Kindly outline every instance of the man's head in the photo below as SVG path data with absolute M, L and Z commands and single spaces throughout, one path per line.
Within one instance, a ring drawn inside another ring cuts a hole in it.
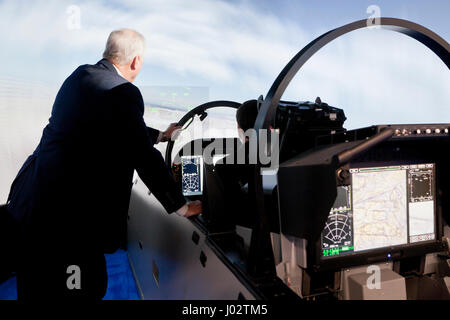
M 258 113 L 257 104 L 257 100 L 251 100 L 244 102 L 238 109 L 236 113 L 236 118 L 238 126 L 238 127 L 244 131 L 254 127 L 254 124 L 256 120 Z
M 251 100 L 244 102 L 238 109 L 236 113 L 236 117 L 238 128 L 243 130 L 243 132 L 247 131 L 248 129 L 253 128 L 258 114 L 257 101 L 258 100 Z M 244 140 L 246 141 L 249 139 L 247 138 Z
M 119 69 L 125 79 L 126 79 L 132 83 L 139 73 L 141 69 L 145 52 L 145 40 L 143 36 L 136 31 L 129 29 L 122 29 L 111 32 L 107 41 L 105 50 L 103 54 L 103 58 L 107 59 Z

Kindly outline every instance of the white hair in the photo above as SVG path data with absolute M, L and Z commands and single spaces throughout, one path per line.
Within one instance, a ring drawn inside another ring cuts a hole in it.
M 107 41 L 105 50 L 103 54 L 103 58 L 107 59 L 112 62 L 119 65 L 126 65 L 130 63 L 134 57 L 139 56 L 143 58 L 145 51 L 145 38 L 141 34 L 134 30 L 128 29 L 120 29 L 112 32 L 109 36 Z

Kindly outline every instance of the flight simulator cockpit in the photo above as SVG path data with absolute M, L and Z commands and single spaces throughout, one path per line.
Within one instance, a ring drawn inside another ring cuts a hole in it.
M 364 19 L 330 31 L 312 42 L 297 54 L 280 73 L 265 98 L 258 99 L 254 138 L 245 143 L 236 136 L 191 139 L 174 151 L 174 141 L 169 141 L 165 155 L 166 161 L 187 200 L 203 200 L 203 214 L 186 220 L 167 215 L 143 184 L 136 181 L 130 203 L 128 237 L 130 259 L 142 298 L 208 299 L 450 299 L 450 164 L 444 151 L 450 148 L 450 123 L 430 124 L 383 124 L 352 130 L 345 130 L 346 117 L 343 109 L 331 106 L 317 98 L 314 102 L 282 101 L 281 97 L 290 81 L 309 57 L 329 42 L 343 34 L 366 26 Z M 450 48 L 447 42 L 426 28 L 404 20 L 381 17 L 381 25 L 412 37 L 432 50 L 450 68 Z M 213 101 L 199 106 L 188 112 L 179 122 L 185 132 L 194 119 L 203 122 L 214 108 L 223 107 L 235 110 L 242 104 L 230 101 Z M 259 132 L 269 133 L 270 138 L 262 138 Z
M 339 283 L 329 283 L 324 286 L 331 292 L 347 287 L 346 298 L 397 298 L 413 298 L 412 293 L 408 292 L 411 288 L 411 281 L 418 281 L 421 286 L 433 285 L 421 283 L 430 279 L 422 276 L 439 264 L 439 257 L 443 257 L 442 264 L 448 255 L 441 253 L 448 250 L 448 201 L 446 195 L 449 191 L 449 170 L 447 161 L 441 151 L 449 147 L 448 124 L 420 125 L 382 125 L 350 131 L 317 139 L 317 147 L 281 164 L 278 173 L 278 183 L 280 202 L 281 231 L 300 254 L 295 258 L 300 268 L 297 278 L 307 275 L 308 280 L 314 281 L 313 277 L 324 279 L 325 275 L 336 274 L 336 270 L 340 270 Z M 366 270 L 369 266 L 386 267 L 383 273 L 386 283 L 398 283 L 394 290 L 388 286 L 389 290 L 369 290 L 366 282 L 370 275 Z M 303 187 L 295 189 L 290 188 L 294 180 L 304 181 Z M 360 270 L 356 275 L 345 276 L 344 270 Z M 307 295 L 303 286 L 304 282 L 297 285 L 300 293 Z M 414 291 L 423 293 L 425 289 Z M 348 288 L 353 283 L 353 290 Z

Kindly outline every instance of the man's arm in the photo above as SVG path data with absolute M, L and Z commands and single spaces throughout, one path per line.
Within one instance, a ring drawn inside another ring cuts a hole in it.
M 129 152 L 131 159 L 133 165 L 142 180 L 164 207 L 168 213 L 172 213 L 185 205 L 186 201 L 180 190 L 173 179 L 169 171 L 160 152 L 153 147 L 151 140 L 149 129 L 145 124 L 143 117 L 144 107 L 142 97 L 138 89 L 130 83 L 126 83 L 112 89 L 110 93 L 113 98 L 113 102 L 117 112 L 118 120 L 120 123 L 121 132 L 119 133 L 121 142 Z
M 153 144 L 157 144 L 160 142 L 166 142 L 170 140 L 171 138 L 175 139 L 176 133 L 177 131 L 181 129 L 181 126 L 178 126 L 177 123 L 171 123 L 169 127 L 164 132 L 148 127 L 147 128 L 148 131 Z

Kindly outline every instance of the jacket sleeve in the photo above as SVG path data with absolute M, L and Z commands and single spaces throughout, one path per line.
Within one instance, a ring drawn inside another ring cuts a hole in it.
M 156 144 L 160 131 L 156 129 L 149 127 L 147 127 L 147 130 L 149 135 L 152 142 L 152 144 Z
M 125 83 L 110 90 L 111 97 L 113 97 L 112 103 L 117 112 L 116 113 L 120 124 L 119 143 L 128 151 L 130 159 L 139 176 L 150 190 L 161 203 L 168 213 L 172 213 L 182 207 L 186 201 L 179 188 L 175 182 L 160 152 L 153 147 L 149 129 L 146 125 L 143 118 L 144 106 L 142 97 L 137 87 L 129 83 Z

